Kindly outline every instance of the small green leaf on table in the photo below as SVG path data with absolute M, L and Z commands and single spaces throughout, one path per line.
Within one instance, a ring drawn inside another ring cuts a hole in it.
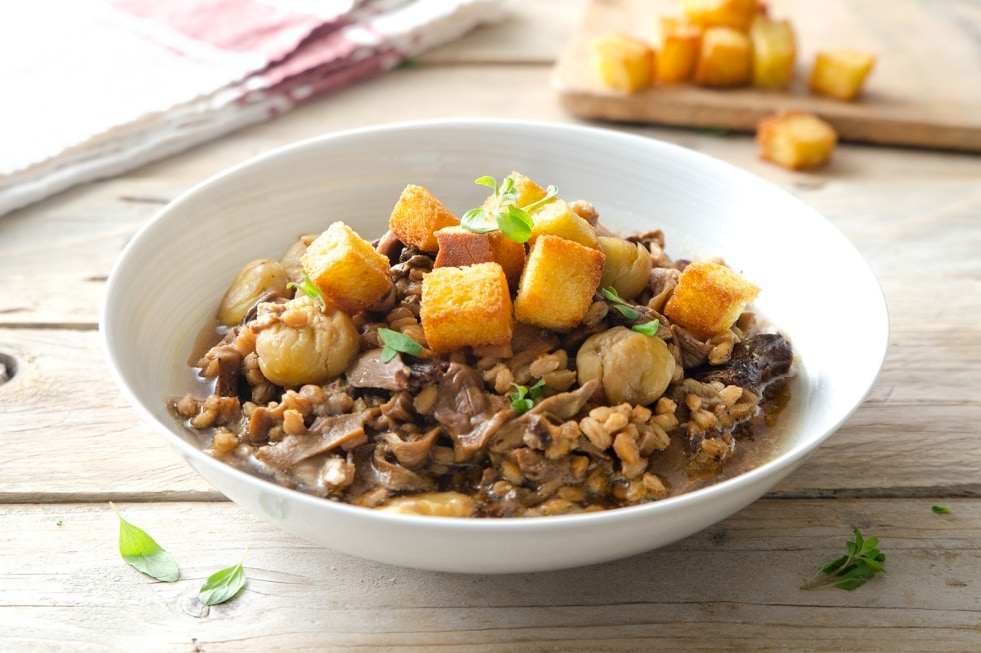
M 884 573 L 883 563 L 886 556 L 878 550 L 878 538 L 873 537 L 865 539 L 858 528 L 854 528 L 855 539 L 846 543 L 848 553 L 822 566 L 812 579 L 802 586 L 803 591 L 836 587 L 850 591 L 855 589 L 869 580 L 877 573 Z
M 244 560 L 248 552 L 246 551 L 241 560 L 236 564 L 216 572 L 209 577 L 199 591 L 199 600 L 206 605 L 215 605 L 223 603 L 235 597 L 246 584 L 246 577 L 243 566 Z
M 120 524 L 119 535 L 119 552 L 124 561 L 142 573 L 155 579 L 165 582 L 176 582 L 180 576 L 179 568 L 171 556 L 148 534 L 142 529 L 124 519 L 114 504 L 110 502 L 110 506 L 117 516 Z

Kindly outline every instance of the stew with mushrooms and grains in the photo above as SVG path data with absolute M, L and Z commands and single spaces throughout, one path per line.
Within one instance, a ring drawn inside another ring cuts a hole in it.
M 671 260 L 661 231 L 620 236 L 605 228 L 589 201 L 568 201 L 515 171 L 500 183 L 486 176 L 476 182 L 492 190 L 483 204 L 458 218 L 425 188 L 409 184 L 396 200 L 386 233 L 371 243 L 342 222 L 331 223 L 321 235 L 304 235 L 279 259 L 248 262 L 228 288 L 207 331 L 209 341 L 191 367 L 203 390 L 170 401 L 170 408 L 214 457 L 299 491 L 374 509 L 412 514 L 469 517 L 543 516 L 609 509 L 664 499 L 743 472 L 772 456 L 796 367 L 790 341 L 748 310 L 760 289 L 721 261 Z

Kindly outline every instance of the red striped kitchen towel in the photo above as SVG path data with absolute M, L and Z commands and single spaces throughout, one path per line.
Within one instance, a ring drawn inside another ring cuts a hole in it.
M 245 126 L 271 118 L 309 99 L 385 71 L 422 52 L 459 37 L 479 25 L 499 19 L 504 12 L 498 0 L 137 0 L 33 0 L 0 7 L 0 215 L 80 183 L 117 174 Z

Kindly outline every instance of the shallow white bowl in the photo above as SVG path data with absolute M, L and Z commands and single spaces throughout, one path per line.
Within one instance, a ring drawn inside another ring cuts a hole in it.
M 798 467 L 862 402 L 880 369 L 887 348 L 889 316 L 875 276 L 858 252 L 826 219 L 785 192 L 737 168 L 677 146 L 605 129 L 514 121 L 458 120 L 402 124 L 351 131 L 305 141 L 244 163 L 197 186 L 168 205 L 131 240 L 111 273 L 100 326 L 110 367 L 123 393 L 137 410 L 203 477 L 234 501 L 264 519 L 323 546 L 373 560 L 419 568 L 457 572 L 492 573 L 543 571 L 606 561 L 653 549 L 697 532 L 750 504 Z M 592 200 L 607 226 L 624 231 L 663 228 L 672 258 L 720 256 L 763 289 L 755 307 L 789 335 L 803 364 L 793 400 L 796 414 L 787 449 L 770 463 L 720 484 L 656 503 L 598 513 L 542 518 L 485 520 L 414 517 L 381 513 L 308 496 L 243 473 L 206 455 L 168 413 L 164 402 L 189 390 L 188 357 L 197 332 L 213 314 L 224 289 L 245 262 L 258 257 L 279 257 L 299 234 L 322 231 L 332 220 L 343 220 L 368 239 L 381 234 L 400 191 L 409 182 L 427 187 L 458 215 L 481 202 L 487 191 L 472 182 L 481 175 L 505 176 L 513 170 L 559 188 L 563 198 Z M 845 315 L 859 330 L 833 329 L 828 315 Z

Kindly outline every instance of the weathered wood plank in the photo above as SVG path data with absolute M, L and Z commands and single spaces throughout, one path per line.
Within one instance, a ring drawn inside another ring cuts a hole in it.
M 0 472 L 0 494 L 18 500 L 60 500 L 82 496 L 93 498 L 128 496 L 161 499 L 171 496 L 221 498 L 166 443 L 138 419 L 111 378 L 100 349 L 97 331 L 0 330 L 0 352 L 17 360 L 17 371 L 9 382 L 0 384 Z
M 229 504 L 126 504 L 119 506 L 127 518 L 146 529 L 177 559 L 184 576 L 174 585 L 148 580 L 125 565 L 116 552 L 116 518 L 106 505 L 3 506 L 5 527 L 0 534 L 0 647 L 6 650 L 143 651 L 202 650 L 216 653 L 247 648 L 269 650 L 506 651 L 521 650 L 602 651 L 647 649 L 655 642 L 665 650 L 966 651 L 981 645 L 981 500 L 951 500 L 952 514 L 934 515 L 927 500 L 823 501 L 766 500 L 697 535 L 660 550 L 603 565 L 543 574 L 498 576 L 442 574 L 390 567 L 320 549 L 273 529 Z M 853 592 L 834 590 L 804 592 L 798 588 L 821 564 L 841 554 L 856 525 L 867 536 L 879 536 L 888 571 Z M 238 560 L 247 548 L 248 589 L 232 602 L 208 609 L 197 603 L 196 592 L 207 575 Z

